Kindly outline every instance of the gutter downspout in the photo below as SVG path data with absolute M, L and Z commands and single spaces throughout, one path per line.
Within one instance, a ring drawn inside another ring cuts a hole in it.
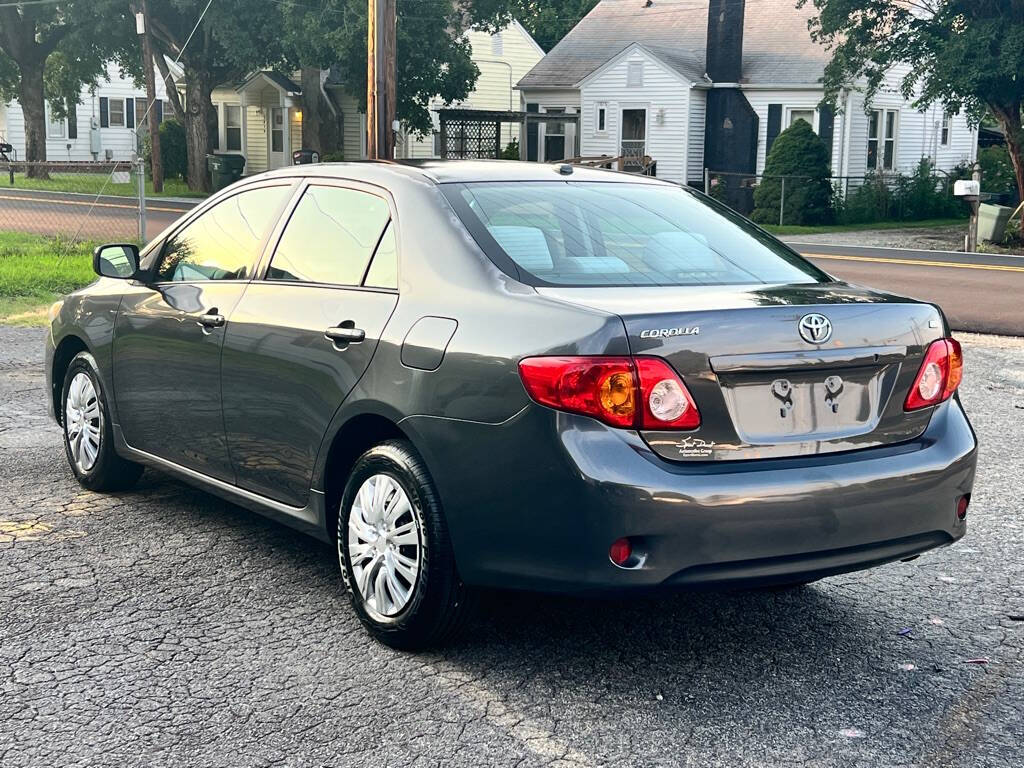
M 509 111 L 516 111 L 513 106 L 513 68 L 510 62 L 500 59 L 478 57 L 474 57 L 474 61 L 499 64 L 508 67 L 509 87 Z M 508 126 L 510 142 L 513 135 L 511 125 Z M 507 144 L 502 140 L 503 147 Z

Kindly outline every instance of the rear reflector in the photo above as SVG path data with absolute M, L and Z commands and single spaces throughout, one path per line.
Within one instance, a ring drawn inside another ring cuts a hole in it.
M 624 566 L 629 560 L 632 554 L 632 547 L 629 538 L 620 538 L 613 542 L 609 551 L 609 557 L 614 564 L 620 566 Z
M 590 357 L 535 357 L 522 360 L 519 365 L 520 376 L 530 397 L 539 403 L 560 410 L 590 416 L 614 427 L 653 430 L 692 430 L 702 423 L 697 406 L 681 378 L 664 360 L 654 357 L 624 357 L 594 356 Z
M 970 500 L 970 494 L 962 496 L 958 499 L 956 513 L 958 519 L 963 521 L 966 517 Z
M 948 399 L 955 392 L 962 380 L 963 359 L 961 345 L 955 339 L 946 338 L 934 341 L 929 345 L 917 375 L 905 401 L 905 410 L 910 411 L 936 405 Z

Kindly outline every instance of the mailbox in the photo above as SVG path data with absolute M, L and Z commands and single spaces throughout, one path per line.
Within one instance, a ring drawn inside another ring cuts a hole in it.
M 980 187 L 980 181 L 974 180 L 955 180 L 953 191 L 954 196 L 963 197 L 975 197 L 979 196 L 981 192 Z

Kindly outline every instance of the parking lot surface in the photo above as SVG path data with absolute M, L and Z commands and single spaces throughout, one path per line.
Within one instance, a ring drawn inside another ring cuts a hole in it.
M 484 766 L 1019 766 L 1024 763 L 1024 653 L 1024 478 L 1024 339 L 963 336 L 967 371 L 961 395 L 982 443 L 968 536 L 957 545 L 905 562 L 784 592 L 704 593 L 610 602 L 489 592 L 466 637 L 443 651 L 414 655 L 391 651 L 368 638 L 347 606 L 331 548 L 152 471 L 135 492 L 103 497 L 80 490 L 65 464 L 59 430 L 44 414 L 42 330 L 0 327 L 0 758 L 1 766 Z

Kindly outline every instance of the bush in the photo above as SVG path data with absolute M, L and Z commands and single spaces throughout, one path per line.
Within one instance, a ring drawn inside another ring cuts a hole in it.
M 767 157 L 763 179 L 754 192 L 754 209 L 751 217 L 755 222 L 777 224 L 779 220 L 780 205 L 784 205 L 783 222 L 788 225 L 813 225 L 830 223 L 833 217 L 832 199 L 833 193 L 830 181 L 829 160 L 827 147 L 806 121 L 798 120 L 776 138 Z M 795 177 L 786 179 L 785 200 L 783 204 L 782 179 L 778 177 Z
M 951 184 L 934 174 L 933 165 L 928 158 L 922 157 L 914 171 L 909 177 L 901 175 L 897 177 L 896 185 L 897 217 L 902 220 L 920 220 L 951 217 L 961 212 L 962 204 L 953 197 Z
M 321 155 L 321 162 L 327 163 L 332 162 L 343 162 L 345 159 L 343 151 L 330 151 L 332 152 L 327 152 Z
M 854 188 L 847 188 L 845 199 L 840 200 L 837 209 L 837 218 L 842 223 L 867 223 L 888 220 L 890 213 L 894 208 L 893 194 L 882 175 L 870 174 L 865 179 L 863 183 Z
M 520 149 L 518 139 L 513 139 L 504 149 L 501 154 L 499 159 L 512 160 L 520 160 Z
M 161 158 L 165 179 L 185 179 L 188 165 L 186 132 L 184 128 L 177 120 L 169 119 L 160 123 L 159 127 Z M 148 132 L 146 132 L 143 142 L 144 146 L 143 151 L 146 164 L 147 177 L 151 177 L 151 167 L 150 160 L 152 148 Z
M 982 170 L 982 191 L 999 195 L 1010 193 L 1014 201 L 1017 196 L 1017 184 L 1009 153 L 1005 146 L 991 146 L 979 150 L 978 161 Z

